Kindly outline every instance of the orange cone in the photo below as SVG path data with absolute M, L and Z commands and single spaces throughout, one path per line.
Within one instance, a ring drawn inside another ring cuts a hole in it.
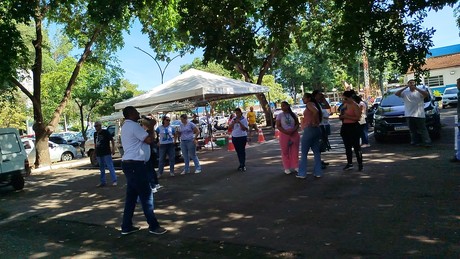
M 266 141 L 265 140 L 262 129 L 258 129 L 258 143 L 262 143 Z
M 232 142 L 232 138 L 230 135 L 228 138 L 228 151 L 235 151 L 235 148 Z
M 275 130 L 275 138 L 278 139 L 279 139 L 280 133 L 278 129 L 276 127 Z

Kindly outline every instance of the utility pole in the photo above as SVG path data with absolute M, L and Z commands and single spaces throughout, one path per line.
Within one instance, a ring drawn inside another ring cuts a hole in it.
M 158 67 L 160 71 L 161 77 L 161 84 L 165 83 L 164 82 L 164 74 L 167 68 L 172 61 L 176 58 L 180 56 L 182 56 L 182 54 L 179 54 L 175 56 L 169 60 L 167 60 L 167 62 L 164 68 L 162 68 L 157 60 L 150 54 L 142 49 L 138 47 L 134 47 L 137 49 L 141 51 L 146 54 L 154 60 Z

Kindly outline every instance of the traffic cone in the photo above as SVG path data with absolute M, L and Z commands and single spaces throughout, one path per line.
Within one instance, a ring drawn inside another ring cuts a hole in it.
M 258 143 L 262 143 L 266 141 L 265 140 L 262 129 L 258 129 Z
M 280 133 L 278 129 L 276 127 L 275 130 L 275 138 L 278 139 L 279 139 Z
M 235 151 L 235 148 L 232 142 L 232 138 L 230 135 L 228 138 L 228 151 Z

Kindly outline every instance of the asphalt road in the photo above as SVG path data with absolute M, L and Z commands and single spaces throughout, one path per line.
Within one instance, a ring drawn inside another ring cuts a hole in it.
M 384 144 L 375 144 L 371 136 L 371 147 L 364 149 L 364 171 L 342 171 L 345 157 L 338 133 L 339 121 L 333 121 L 333 150 L 323 154 L 323 159 L 331 163 L 320 180 L 296 178 L 292 175 L 284 175 L 281 166 L 279 145 L 268 128 L 265 132 L 266 142 L 250 144 L 247 150 L 247 173 L 237 172 L 236 154 L 223 149 L 199 151 L 204 173 L 161 178 L 160 183 L 165 186 L 156 195 L 155 212 L 160 222 L 169 232 L 161 237 L 149 235 L 141 210 L 137 209 L 134 219 L 144 230 L 122 238 L 119 233 L 125 187 L 124 177 L 121 171 L 117 171 L 120 183 L 117 187 L 97 188 L 98 170 L 86 164 L 70 168 L 56 168 L 43 172 L 34 172 L 27 180 L 25 190 L 17 192 L 7 188 L 0 189 L 0 258 L 71 258 L 281 258 L 460 258 L 460 252 L 460 202 L 460 165 L 448 162 L 453 154 L 453 118 L 456 109 L 442 110 L 443 131 L 441 139 L 435 141 L 432 149 L 409 146 L 408 138 L 399 138 Z M 308 168 L 312 168 L 312 156 L 309 156 Z M 176 170 L 180 172 L 184 164 L 179 164 Z

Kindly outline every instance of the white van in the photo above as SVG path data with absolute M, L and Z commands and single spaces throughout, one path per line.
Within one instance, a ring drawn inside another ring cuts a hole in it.
M 9 128 L 0 128 L 0 153 L 1 157 L 0 162 L 0 183 L 3 185 L 11 185 L 15 190 L 19 190 L 23 189 L 25 181 L 24 177 L 29 175 L 31 171 L 27 157 L 26 151 L 20 138 L 19 133 L 17 129 Z

